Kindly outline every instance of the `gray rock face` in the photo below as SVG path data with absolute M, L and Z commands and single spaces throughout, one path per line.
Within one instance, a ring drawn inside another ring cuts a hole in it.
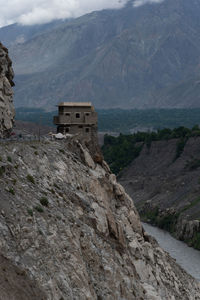
M 109 168 L 103 161 L 101 165 L 95 163 L 77 141 L 71 142 L 64 141 L 54 142 L 47 142 L 14 143 L 0 145 L 1 160 L 0 165 L 0 188 L 1 192 L 0 211 L 0 253 L 14 265 L 18 266 L 29 277 L 36 281 L 39 289 L 45 293 L 45 299 L 54 300 L 68 299 L 79 300 L 112 300 L 131 300 L 192 299 L 200 299 L 200 285 L 190 276 L 183 271 L 168 254 L 161 249 L 155 241 L 144 232 L 132 200 L 117 182 L 115 176 L 109 172 Z M 22 299 L 4 296 L 3 300 Z
M 14 84 L 12 80 L 14 75 L 12 67 L 12 63 L 8 55 L 8 51 L 0 42 L 0 137 L 5 137 L 9 135 L 12 129 L 13 125 L 15 112 L 14 113 L 13 98 L 13 94 L 12 87 Z

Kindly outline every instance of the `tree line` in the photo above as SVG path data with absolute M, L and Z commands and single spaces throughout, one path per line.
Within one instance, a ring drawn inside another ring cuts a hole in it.
M 107 134 L 104 137 L 104 144 L 102 150 L 104 157 L 111 169 L 111 171 L 117 175 L 123 168 L 127 166 L 137 157 L 138 157 L 144 145 L 150 148 L 153 141 L 167 140 L 173 139 L 177 139 L 177 143 L 176 152 L 174 157 L 174 161 L 180 156 L 183 151 L 188 138 L 193 137 L 200 136 L 200 129 L 197 124 L 190 129 L 183 126 L 178 127 L 173 129 L 167 128 L 162 129 L 154 132 L 139 132 L 132 134 L 121 134 L 117 137 L 112 136 Z

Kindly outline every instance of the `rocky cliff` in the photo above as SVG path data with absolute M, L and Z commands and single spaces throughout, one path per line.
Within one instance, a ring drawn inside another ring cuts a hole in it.
M 13 96 L 12 88 L 10 88 L 14 85 L 13 81 L 13 78 L 14 74 L 12 68 L 12 63 L 8 55 L 8 51 L 0 42 L 0 137 L 3 137 L 8 136 L 13 126 L 14 119 L 14 115 Z
M 120 181 L 128 193 L 133 197 L 140 214 L 144 220 L 156 225 L 169 231 L 177 238 L 184 241 L 195 248 L 200 249 L 200 155 L 199 151 L 200 147 L 200 137 L 193 137 L 184 141 L 181 139 L 174 139 L 167 141 L 161 141 L 153 142 L 149 148 L 145 146 L 137 159 L 127 168 L 123 171 L 120 177 Z
M 0 268 L 0 273 L 4 283 L 4 294 L 0 294 L 0 300 L 25 299 L 16 290 L 20 290 L 21 285 L 19 280 L 23 280 L 23 288 L 20 293 L 29 294 L 29 299 L 47 299 L 51 300 L 72 299 L 128 299 L 144 299 L 148 300 L 173 299 L 200 299 L 200 285 L 180 268 L 170 256 L 161 249 L 155 241 L 144 232 L 132 200 L 125 192 L 105 163 L 98 164 L 94 162 L 89 153 L 78 141 L 68 141 L 62 142 L 48 141 L 46 142 L 14 143 L 0 144 L 0 188 L 1 192 L 0 211 L 0 254 L 6 264 Z M 18 281 L 13 281 L 13 272 Z

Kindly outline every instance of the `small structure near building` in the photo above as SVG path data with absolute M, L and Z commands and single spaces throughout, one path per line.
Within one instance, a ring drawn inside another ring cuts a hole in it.
M 58 116 L 54 116 L 54 124 L 57 125 L 57 133 L 68 134 L 79 134 L 79 135 L 87 140 L 91 139 L 91 137 L 96 135 L 97 131 L 97 112 L 95 112 L 94 108 L 91 103 L 92 102 L 62 102 L 58 104 Z

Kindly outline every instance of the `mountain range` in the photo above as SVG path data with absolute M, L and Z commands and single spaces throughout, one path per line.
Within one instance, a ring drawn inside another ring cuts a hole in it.
M 51 110 L 59 101 L 92 101 L 97 108 L 123 108 L 127 109 L 134 108 L 177 108 L 200 107 L 200 39 L 199 35 L 200 23 L 200 2 L 196 0 L 166 0 L 157 4 L 148 4 L 134 8 L 131 0 L 124 8 L 117 10 L 105 10 L 91 13 L 75 19 L 58 21 L 43 25 L 25 26 L 14 24 L 0 29 L 0 40 L 9 47 L 10 55 L 12 59 L 15 73 L 15 106 L 44 107 Z

